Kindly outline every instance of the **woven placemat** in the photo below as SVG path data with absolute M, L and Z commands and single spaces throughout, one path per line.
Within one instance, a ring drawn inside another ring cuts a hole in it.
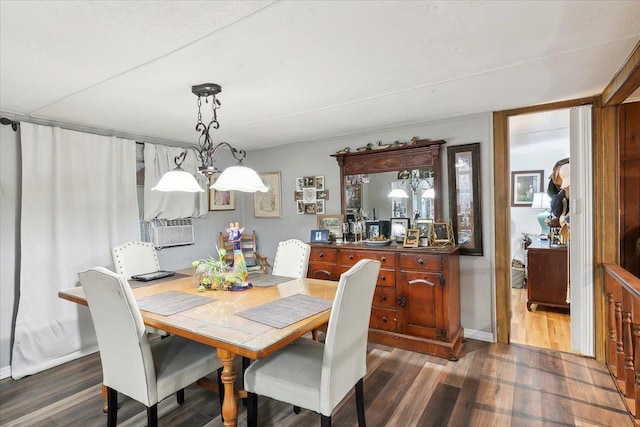
M 296 294 L 291 296 L 243 311 L 235 314 L 238 316 L 279 329 L 284 328 L 299 321 L 332 308 L 332 301 L 324 299 L 301 294 Z
M 142 310 L 165 316 L 169 316 L 173 314 L 216 301 L 218 299 L 175 291 L 168 291 L 137 299 L 138 307 Z
M 248 278 L 248 281 L 255 287 L 268 287 L 290 281 L 295 279 L 290 277 L 271 275 L 260 273 L 251 273 Z

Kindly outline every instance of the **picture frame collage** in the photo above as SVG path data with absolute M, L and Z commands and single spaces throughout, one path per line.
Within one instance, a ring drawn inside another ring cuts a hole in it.
M 304 176 L 296 178 L 296 182 L 294 196 L 294 200 L 296 204 L 296 212 L 300 215 L 304 214 L 319 215 L 325 214 L 325 203 L 329 198 L 329 190 L 325 189 L 325 176 Z

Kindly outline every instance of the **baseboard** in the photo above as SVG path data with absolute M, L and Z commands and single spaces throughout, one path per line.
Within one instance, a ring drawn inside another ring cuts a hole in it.
M 466 338 L 478 340 L 480 341 L 491 342 L 491 343 L 496 342 L 493 333 L 481 331 L 472 330 L 465 328 L 464 331 L 464 337 Z
M 9 378 L 11 375 L 11 365 L 0 368 L 0 380 L 7 378 Z

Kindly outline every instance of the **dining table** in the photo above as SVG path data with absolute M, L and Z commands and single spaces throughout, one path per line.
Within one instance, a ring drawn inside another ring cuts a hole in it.
M 245 390 L 236 390 L 234 385 L 237 374 L 234 368 L 234 361 L 237 355 L 252 360 L 264 358 L 276 352 L 309 332 L 316 330 L 329 321 L 331 305 L 339 282 L 306 278 L 296 279 L 258 274 L 250 274 L 248 280 L 252 287 L 238 291 L 220 290 L 198 290 L 198 281 L 191 270 L 182 270 L 172 277 L 150 282 L 129 282 L 146 325 L 210 346 L 215 349 L 223 367 L 221 378 L 224 389 L 224 399 L 221 412 L 225 426 L 236 426 L 238 413 L 238 399 L 246 396 Z M 87 306 L 82 286 L 59 290 L 58 297 Z

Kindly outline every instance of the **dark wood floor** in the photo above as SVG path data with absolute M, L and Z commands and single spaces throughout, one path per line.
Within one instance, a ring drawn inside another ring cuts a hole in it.
M 490 426 L 636 426 L 625 407 L 605 366 L 594 360 L 571 354 L 514 344 L 510 346 L 467 340 L 460 361 L 453 362 L 421 354 L 373 344 L 369 346 L 368 373 L 364 383 L 366 416 L 368 427 Z M 0 381 L 0 426 L 105 426 L 107 418 L 101 413 L 102 403 L 100 394 L 101 370 L 98 354 L 94 354 L 18 381 L 7 379 Z M 186 389 L 186 402 L 178 407 L 174 398 L 169 398 L 159 404 L 160 426 L 221 426 L 220 409 L 216 394 L 194 385 Z M 259 426 L 306 426 L 319 425 L 319 415 L 303 409 L 297 416 L 290 406 L 262 397 L 259 402 Z M 120 394 L 119 423 L 126 426 L 144 426 L 146 415 L 142 405 Z M 353 391 L 333 413 L 334 426 L 357 426 Z M 238 426 L 246 425 L 246 410 L 240 405 Z

